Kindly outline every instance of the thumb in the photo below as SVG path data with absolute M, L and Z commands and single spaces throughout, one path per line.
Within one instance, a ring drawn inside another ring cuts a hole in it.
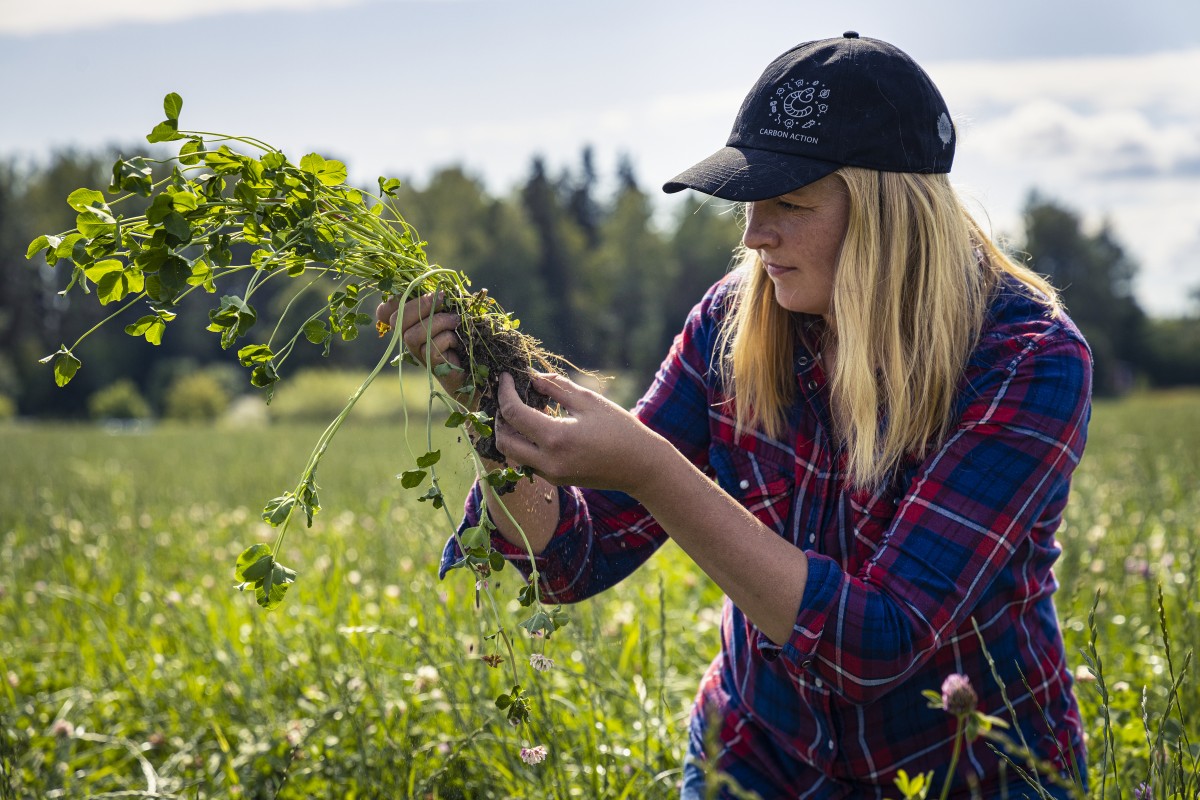
M 530 375 L 533 388 L 545 395 L 560 406 L 564 410 L 568 412 L 579 408 L 584 397 L 588 390 L 564 376 L 556 373 L 544 373 L 534 372 Z

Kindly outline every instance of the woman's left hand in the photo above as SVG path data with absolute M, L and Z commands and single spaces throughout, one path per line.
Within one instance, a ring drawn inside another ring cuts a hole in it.
M 553 484 L 617 490 L 633 494 L 653 466 L 660 446 L 669 444 L 630 413 L 598 394 L 557 374 L 535 374 L 532 385 L 559 405 L 565 415 L 554 417 L 526 406 L 517 394 L 512 377 L 505 373 L 501 376 L 498 396 L 500 412 L 496 427 L 496 445 L 512 462 L 530 467 Z

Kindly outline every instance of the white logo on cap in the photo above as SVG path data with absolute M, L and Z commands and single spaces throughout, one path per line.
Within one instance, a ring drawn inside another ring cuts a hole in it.
M 778 86 L 769 105 L 769 117 L 776 125 L 789 129 L 798 126 L 803 129 L 810 128 L 820 124 L 819 119 L 828 111 L 828 105 L 825 101 L 830 97 L 830 89 L 821 86 L 817 80 L 807 82 L 801 78 L 794 78 Z
M 950 144 L 953 134 L 953 126 L 947 114 L 944 111 L 939 117 L 937 121 L 937 129 L 939 137 L 945 146 Z

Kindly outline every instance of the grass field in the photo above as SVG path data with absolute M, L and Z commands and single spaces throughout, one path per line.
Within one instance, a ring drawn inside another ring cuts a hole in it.
M 9 425 L 0 432 L 0 798 L 51 797 L 521 797 L 654 798 L 675 796 L 690 701 L 703 667 L 717 650 L 720 592 L 671 544 L 616 590 L 570 609 L 572 623 L 548 644 L 557 667 L 524 684 L 533 699 L 534 723 L 519 730 L 509 727 L 490 699 L 511 688 L 511 673 L 482 664 L 495 623 L 477 608 L 474 584 L 464 572 L 437 581 L 436 564 L 447 533 L 444 519 L 400 489 L 394 476 L 413 462 L 398 425 L 349 425 L 335 440 L 317 476 L 325 509 L 312 529 L 291 532 L 282 559 L 301 573 L 282 608 L 266 614 L 233 587 L 233 562 L 245 546 L 274 537 L 258 516 L 264 501 L 292 487 L 320 430 L 313 426 L 247 428 L 158 427 L 141 431 Z M 1084 671 L 1079 693 L 1088 723 L 1093 797 L 1132 797 L 1139 782 L 1194 793 L 1200 745 L 1200 684 L 1189 659 L 1200 641 L 1197 542 L 1200 532 L 1200 393 L 1179 392 L 1097 404 L 1088 451 L 1062 534 L 1058 607 L 1074 664 L 1093 646 L 1102 663 L 1101 681 Z M 519 760 L 519 747 L 547 744 L 550 757 L 535 767 Z M 515 595 L 514 570 L 498 574 L 502 602 Z M 450 508 L 459 508 L 466 478 L 451 478 Z M 510 627 L 521 619 L 514 601 L 500 612 Z M 1161 588 L 1170 640 L 1164 644 L 1158 599 Z M 518 659 L 528 658 L 528 640 L 518 640 Z

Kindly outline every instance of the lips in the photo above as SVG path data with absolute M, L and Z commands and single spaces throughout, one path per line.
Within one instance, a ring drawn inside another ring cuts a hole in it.
M 766 267 L 767 274 L 771 277 L 778 277 L 796 270 L 794 268 L 773 264 L 767 264 Z

